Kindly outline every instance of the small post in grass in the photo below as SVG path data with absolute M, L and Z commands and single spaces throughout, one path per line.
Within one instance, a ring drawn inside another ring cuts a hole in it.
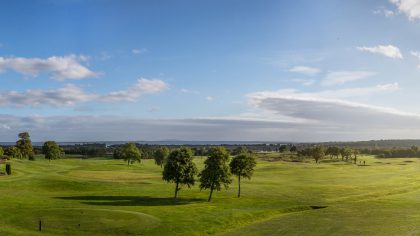
M 39 220 L 39 231 L 42 231 L 42 222 L 43 221 Z

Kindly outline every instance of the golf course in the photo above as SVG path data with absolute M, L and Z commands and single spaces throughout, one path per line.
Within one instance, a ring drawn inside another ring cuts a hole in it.
M 372 156 L 360 156 L 359 160 L 367 161 L 365 167 L 341 161 L 325 159 L 318 164 L 311 160 L 300 162 L 259 158 L 251 180 L 243 179 L 241 183 L 241 198 L 236 198 L 237 182 L 234 177 L 229 189 L 214 193 L 212 201 L 207 203 L 208 191 L 200 190 L 197 183 L 190 189 L 183 187 L 178 194 L 178 199 L 173 199 L 174 184 L 167 183 L 162 180 L 162 169 L 150 159 L 128 166 L 124 161 L 104 158 L 85 159 L 73 157 L 49 161 L 38 155 L 35 161 L 11 159 L 12 175 L 0 176 L 0 235 L 210 235 L 344 235 L 420 235 L 420 200 L 420 160 L 416 158 L 376 158 Z M 195 157 L 194 161 L 200 171 L 203 167 L 204 157 Z M 2 172 L 5 165 L 0 165 Z

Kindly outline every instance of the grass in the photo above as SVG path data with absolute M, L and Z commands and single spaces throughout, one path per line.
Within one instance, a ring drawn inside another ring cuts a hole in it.
M 179 194 L 179 200 L 173 200 L 174 185 L 161 181 L 161 168 L 155 165 L 151 159 L 129 167 L 122 161 L 97 158 L 93 159 L 68 158 L 49 162 L 38 157 L 37 161 L 12 160 L 12 176 L 0 176 L 0 235 L 205 235 L 210 234 L 233 235 L 420 235 L 420 197 L 420 159 L 413 158 L 379 159 L 368 156 L 358 158 L 366 161 L 367 166 L 357 166 L 352 164 L 327 160 L 323 163 L 282 161 L 276 157 L 259 159 L 252 181 L 244 180 L 242 186 L 242 198 L 236 198 L 236 180 L 227 191 L 215 192 L 213 202 L 207 203 L 208 191 L 200 191 L 197 186 L 190 189 L 183 188 Z M 203 167 L 203 158 L 195 158 L 199 169 Z M 42 221 L 42 232 L 38 232 L 39 222 Z

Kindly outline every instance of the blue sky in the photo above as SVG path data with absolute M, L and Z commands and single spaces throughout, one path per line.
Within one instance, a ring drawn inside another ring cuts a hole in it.
M 29 131 L 35 141 L 55 140 L 62 141 L 126 140 L 155 140 L 178 139 L 182 140 L 303 141 L 358 140 L 388 138 L 420 138 L 420 107 L 416 103 L 420 98 L 418 91 L 420 84 L 420 0 L 349 1 L 238 1 L 156 1 L 42 0 L 28 1 L 18 0 L 0 4 L 0 76 L 2 83 L 0 90 L 0 141 L 14 141 L 18 132 Z

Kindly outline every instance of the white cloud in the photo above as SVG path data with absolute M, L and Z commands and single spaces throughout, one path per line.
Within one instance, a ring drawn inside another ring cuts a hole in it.
M 409 20 L 415 20 L 420 18 L 420 0 L 390 0 L 390 2 L 397 6 L 398 10 L 408 16 Z
M 200 92 L 198 91 L 188 89 L 184 88 L 181 88 L 180 91 L 181 93 L 192 94 L 200 94 Z
M 311 79 L 293 79 L 293 83 L 294 82 L 300 83 L 305 86 L 309 86 L 315 83 L 315 80 Z
M 303 93 L 293 90 L 265 91 L 253 93 L 248 95 L 249 103 L 255 110 L 252 111 L 256 118 L 261 114 L 261 118 L 285 122 L 290 121 L 300 121 L 288 127 L 295 128 L 295 134 L 291 137 L 298 137 L 302 139 L 318 140 L 356 140 L 386 138 L 407 138 L 416 137 L 416 132 L 420 132 L 420 114 L 416 114 L 400 111 L 395 109 L 352 102 L 344 98 L 355 97 L 361 94 L 370 94 L 383 91 L 396 91 L 398 84 L 387 84 L 385 85 L 380 85 L 370 88 L 356 88 L 351 90 L 357 93 L 350 96 L 350 90 L 344 90 L 340 92 L 325 91 L 316 93 Z
M 213 101 L 214 99 L 215 98 L 211 96 L 207 96 L 206 99 L 208 101 Z
M 167 89 L 168 85 L 164 81 L 158 80 L 150 80 L 141 78 L 131 87 L 126 90 L 117 91 L 106 94 L 87 93 L 79 87 L 69 84 L 62 88 L 49 90 L 28 90 L 23 92 L 11 91 L 0 91 L 0 106 L 16 106 L 21 107 L 30 106 L 34 107 L 39 106 L 72 106 L 78 103 L 89 102 L 93 101 L 100 102 L 115 102 L 126 101 L 131 102 L 135 101 L 140 97 L 146 94 L 152 94 L 161 92 Z
M 61 116 L 47 117 L 39 116 L 19 117 L 8 115 L 0 115 L 0 124 L 9 127 L 0 131 L 0 139 L 13 141 L 17 133 L 23 130 L 29 131 L 34 140 L 50 140 L 65 141 L 74 140 L 85 141 L 108 140 L 144 140 L 144 136 L 149 140 L 165 140 L 169 139 L 186 140 L 212 140 L 261 141 L 300 141 L 361 140 L 387 138 L 412 138 L 417 136 L 420 131 L 420 115 L 408 113 L 394 109 L 352 102 L 348 100 L 353 97 L 373 95 L 377 93 L 392 92 L 399 88 L 397 83 L 390 83 L 371 87 L 336 90 L 328 90 L 312 93 L 305 93 L 290 89 L 275 91 L 260 91 L 248 95 L 250 110 L 244 113 L 225 117 L 209 117 L 182 119 L 144 119 L 133 117 L 105 116 Z
M 330 98 L 343 98 L 367 96 L 373 95 L 378 93 L 382 93 L 386 92 L 387 93 L 394 92 L 398 90 L 399 90 L 399 85 L 397 82 L 393 82 L 395 83 L 381 84 L 371 87 L 350 88 L 334 90 L 327 90 L 314 93 L 311 93 L 312 96 L 316 96 Z
M 318 68 L 303 66 L 296 66 L 291 68 L 288 71 L 312 76 L 320 73 L 322 71 Z
M 105 116 L 63 116 L 45 117 L 39 116 L 19 117 L 8 115 L 0 115 L 0 122 L 11 128 L 0 131 L 0 139 L 4 141 L 14 141 L 17 133 L 23 130 L 29 131 L 34 141 L 54 140 L 59 141 L 90 141 L 107 140 L 111 141 L 120 140 L 144 140 L 145 136 L 149 140 L 165 140 L 172 139 L 176 140 L 251 141 L 296 141 L 300 142 L 309 141 L 354 140 L 384 139 L 401 138 L 417 138 L 420 131 L 420 115 L 405 113 L 393 109 L 370 106 L 362 104 L 334 101 L 325 99 L 283 98 L 260 97 L 257 109 L 262 114 L 277 115 L 269 117 L 254 116 L 201 118 L 197 119 L 144 119 L 133 117 Z M 279 118 L 282 114 L 284 118 Z
M 30 132 L 33 141 L 55 140 L 58 141 L 71 141 L 75 140 L 82 141 L 114 140 L 144 140 L 146 136 L 148 140 L 166 140 L 170 139 L 181 140 L 211 140 L 215 141 L 236 140 L 272 140 L 277 138 L 279 134 L 289 134 L 288 130 L 287 123 L 276 122 L 258 121 L 243 119 L 194 118 L 190 119 L 144 119 L 133 117 L 105 116 L 60 116 L 46 117 L 38 116 L 20 117 L 0 114 L 0 123 L 9 125 L 11 129 L 0 132 L 0 139 L 4 141 L 14 141 L 17 133 L 23 130 Z
M 0 127 L 2 129 L 10 130 L 11 128 L 11 127 L 5 124 L 1 124 Z
M 420 60 L 420 52 L 416 51 L 411 51 L 410 54 Z
M 145 94 L 149 94 L 158 93 L 167 89 L 168 89 L 168 84 L 161 80 L 150 80 L 142 78 L 138 79 L 136 84 L 130 88 L 126 89 L 128 90 L 123 90 L 112 92 L 108 94 L 100 96 L 99 100 L 106 101 L 118 102 L 121 101 L 134 101 L 141 96 Z
M 95 95 L 91 95 L 86 93 L 80 88 L 76 86 L 72 85 L 67 85 L 62 88 L 57 89 L 53 90 L 28 90 L 24 92 L 10 91 L 4 91 L 0 92 L 0 106 L 32 106 L 49 105 L 53 106 L 68 105 L 73 105 L 78 102 L 84 102 L 92 100 L 95 98 Z
M 387 57 L 388 57 L 396 59 L 403 59 L 403 56 L 399 48 L 395 46 L 391 45 L 377 45 L 379 46 L 369 47 L 357 47 L 357 49 L 364 52 L 368 52 L 376 54 L 381 54 Z
M 37 58 L 11 57 L 0 57 L 0 72 L 11 70 L 24 75 L 31 76 L 37 76 L 41 73 L 47 73 L 51 75 L 51 78 L 58 80 L 73 79 L 77 80 L 82 79 L 96 77 L 99 75 L 92 71 L 84 65 L 83 66 L 82 62 L 86 62 L 89 58 L 85 56 L 80 56 L 70 55 L 68 56 L 59 57 L 57 56 L 53 56 L 45 59 Z
M 139 54 L 137 55 L 142 54 L 143 54 L 149 51 L 147 50 L 149 49 L 143 48 L 139 48 L 141 49 L 133 49 L 130 51 L 134 54 Z
M 315 92 L 308 92 L 310 93 L 303 92 L 299 92 L 293 89 L 286 89 L 275 91 L 263 91 L 252 93 L 248 95 L 250 103 L 253 107 L 255 105 L 252 101 L 260 100 L 266 98 L 282 98 L 289 99 L 298 98 L 309 99 L 309 100 L 313 99 L 317 100 L 318 99 L 339 100 L 358 97 L 364 97 L 380 93 L 391 93 L 399 90 L 399 86 L 397 82 L 393 83 L 385 84 L 380 84 L 375 86 L 369 87 L 351 88 L 331 90 L 326 90 Z
M 415 57 L 419 60 L 420 60 L 420 52 L 418 51 L 411 51 L 410 54 Z M 420 65 L 417 65 L 417 69 L 420 69 Z
M 378 9 L 374 10 L 373 9 L 373 14 L 378 15 L 383 15 L 388 18 L 394 17 L 396 14 L 395 12 L 384 7 L 379 7 Z
M 330 71 L 332 72 L 328 72 L 327 76 L 321 81 L 321 85 L 325 86 L 340 85 L 349 82 L 364 79 L 371 76 L 375 75 L 375 73 L 374 72 L 364 71 Z

